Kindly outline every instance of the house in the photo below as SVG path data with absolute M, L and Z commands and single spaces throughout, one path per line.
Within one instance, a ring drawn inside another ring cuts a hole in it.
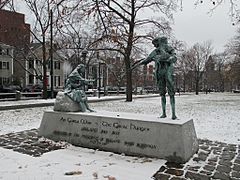
M 43 73 L 43 69 L 44 63 L 43 64 L 42 45 L 39 43 L 34 43 L 30 45 L 30 50 L 25 62 L 26 62 L 25 67 L 26 65 L 26 77 L 25 81 L 26 85 L 41 84 L 42 84 Z M 63 67 L 65 59 L 63 55 L 59 52 L 56 50 L 54 50 L 53 55 L 53 81 L 54 89 L 63 89 L 65 77 Z M 46 50 L 46 54 L 47 60 L 46 64 L 47 70 L 47 84 L 48 88 L 50 88 L 51 82 L 50 72 L 51 68 L 51 64 L 49 52 L 50 51 L 50 47 L 47 43 Z
M 13 49 L 15 49 L 11 46 L 4 44 L 0 42 L 0 85 L 4 86 L 8 86 L 8 85 L 12 84 L 13 79 Z

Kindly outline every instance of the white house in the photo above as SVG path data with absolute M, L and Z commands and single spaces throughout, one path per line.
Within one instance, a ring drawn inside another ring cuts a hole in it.
M 31 50 L 27 57 L 26 62 L 26 85 L 29 85 L 42 84 L 42 82 L 41 78 L 43 75 L 42 55 L 42 48 L 41 44 L 37 43 L 35 43 L 31 45 Z M 64 84 L 64 77 L 63 66 L 65 59 L 61 54 L 56 51 L 54 51 L 53 56 L 53 84 L 55 89 L 62 88 L 63 88 Z M 47 54 L 47 61 L 48 61 L 47 65 L 47 69 L 48 87 L 50 87 L 51 83 L 50 71 L 51 65 L 49 57 L 49 48 L 50 48 L 47 44 L 46 56 Z
M 2 43 L 0 41 L 0 85 L 8 85 L 12 83 L 13 71 L 13 47 Z

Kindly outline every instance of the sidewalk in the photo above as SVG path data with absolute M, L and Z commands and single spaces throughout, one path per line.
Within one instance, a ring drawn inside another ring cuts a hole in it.
M 5 101 L 1 102 L 0 107 L 0 111 L 3 110 L 17 109 L 37 107 L 53 106 L 55 101 L 55 99 L 31 99 L 33 100 L 28 100 L 10 101 Z M 89 103 L 107 101 L 111 101 L 122 100 L 126 99 L 126 96 L 124 95 L 119 95 L 117 96 L 103 96 L 99 98 L 97 97 L 88 97 L 88 101 Z M 133 95 L 133 99 L 140 98 L 146 98 L 155 97 L 159 97 L 159 95 L 157 94 L 148 94 L 146 95 Z

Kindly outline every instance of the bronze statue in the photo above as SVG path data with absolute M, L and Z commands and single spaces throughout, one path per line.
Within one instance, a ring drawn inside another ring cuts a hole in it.
M 156 37 L 152 42 L 156 49 L 152 51 L 148 57 L 139 63 L 145 65 L 153 61 L 155 62 L 155 72 L 156 82 L 160 92 L 162 108 L 162 113 L 161 118 L 165 118 L 166 116 L 166 88 L 168 92 L 168 93 L 170 97 L 170 102 L 172 110 L 172 119 L 177 119 L 175 112 L 175 100 L 174 93 L 175 95 L 174 87 L 173 74 L 174 68 L 173 64 L 177 61 L 176 55 L 174 49 L 170 46 L 168 44 L 167 38 L 165 37 Z
M 65 94 L 80 105 L 81 112 L 85 112 L 87 108 L 90 112 L 94 112 L 93 110 L 89 108 L 89 106 L 87 102 L 87 97 L 84 90 L 84 86 L 88 84 L 92 80 L 88 80 L 82 77 L 84 77 L 85 70 L 85 66 L 82 64 L 80 64 L 71 72 L 66 81 L 64 90 L 64 94 Z

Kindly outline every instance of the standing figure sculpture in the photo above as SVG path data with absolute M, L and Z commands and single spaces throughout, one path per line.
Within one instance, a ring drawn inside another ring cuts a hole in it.
M 152 51 L 148 57 L 141 62 L 140 61 L 140 65 L 146 65 L 154 60 L 155 64 L 155 72 L 156 82 L 160 92 L 162 108 L 162 113 L 161 118 L 165 118 L 166 116 L 166 94 L 167 90 L 170 97 L 170 101 L 172 112 L 172 119 L 176 119 L 177 118 L 175 112 L 175 100 L 174 93 L 175 95 L 174 88 L 173 73 L 174 69 L 173 65 L 176 61 L 177 60 L 176 55 L 174 49 L 170 46 L 168 44 L 167 38 L 165 37 L 156 37 L 152 42 L 156 49 Z
M 81 111 L 82 112 L 86 112 L 84 111 L 89 110 L 90 112 L 94 112 L 93 110 L 89 108 L 89 106 L 87 102 L 87 97 L 84 90 L 85 85 L 86 85 L 91 81 L 84 78 L 85 70 L 85 66 L 82 64 L 80 64 L 71 72 L 66 81 L 65 85 L 64 94 L 66 95 L 74 101 L 78 103 L 80 103 L 79 104 Z

